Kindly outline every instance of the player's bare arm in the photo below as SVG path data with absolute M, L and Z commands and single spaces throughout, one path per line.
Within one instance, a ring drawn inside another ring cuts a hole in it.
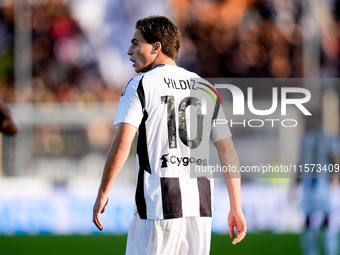
M 7 135 L 13 135 L 17 133 L 18 132 L 18 128 L 14 121 L 13 120 L 5 103 L 1 97 L 0 98 L 0 132 L 1 132 Z
M 239 243 L 245 237 L 247 229 L 245 220 L 242 209 L 241 190 L 241 180 L 240 175 L 236 176 L 235 173 L 231 173 L 225 172 L 224 175 L 228 190 L 230 202 L 230 210 L 228 218 L 229 231 L 231 239 L 235 237 L 234 226 L 237 232 L 237 237 L 233 240 L 233 244 Z M 220 161 L 222 166 L 226 166 L 230 165 L 236 167 L 236 169 L 240 169 L 238 156 L 236 151 L 231 137 L 229 138 L 223 139 L 216 142 L 215 145 L 218 151 Z
M 97 228 L 101 231 L 103 230 L 103 226 L 100 220 L 100 214 L 104 212 L 106 204 L 108 203 L 108 194 L 115 180 L 127 159 L 130 151 L 131 145 L 136 133 L 137 128 L 132 125 L 124 123 L 120 123 L 118 128 L 115 137 L 109 150 L 104 169 L 101 182 L 93 209 L 93 221 Z

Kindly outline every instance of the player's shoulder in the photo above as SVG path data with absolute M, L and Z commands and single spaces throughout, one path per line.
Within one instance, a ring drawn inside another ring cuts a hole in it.
M 137 75 L 129 80 L 126 84 L 122 93 L 121 96 L 124 96 L 128 90 L 136 90 L 139 83 L 143 76 L 143 74 L 138 74 L 140 75 Z
M 143 78 L 144 74 L 142 73 L 140 74 L 139 74 L 130 79 L 127 83 L 126 86 L 130 86 L 130 85 L 134 87 L 138 86 L 139 83 L 142 78 Z

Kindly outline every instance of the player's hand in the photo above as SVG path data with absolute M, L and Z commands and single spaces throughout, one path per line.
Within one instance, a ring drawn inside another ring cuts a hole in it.
M 229 233 L 231 238 L 234 238 L 236 233 L 237 234 L 236 238 L 232 241 L 233 246 L 234 245 L 238 243 L 244 239 L 247 230 L 246 223 L 242 210 L 231 210 L 229 214 L 228 219 Z M 234 228 L 235 227 L 236 228 L 236 232 L 235 234 Z
M 0 127 L 0 131 L 7 135 L 13 135 L 17 133 L 18 132 L 18 128 L 14 122 L 10 119 L 11 120 L 7 119 L 3 121 Z
M 17 133 L 18 132 L 18 128 L 17 126 L 12 119 L 8 109 L 5 103 L 0 96 L 0 132 L 1 132 L 7 135 L 13 135 Z
M 98 195 L 93 208 L 93 221 L 97 228 L 101 231 L 103 230 L 103 228 L 102 224 L 100 220 L 100 214 L 104 212 L 105 211 L 105 207 L 108 203 L 108 197 L 102 194 L 98 194 Z

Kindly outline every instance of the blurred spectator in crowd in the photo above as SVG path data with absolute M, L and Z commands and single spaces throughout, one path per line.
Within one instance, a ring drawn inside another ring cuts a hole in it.
M 72 17 L 64 1 L 58 0 L 50 0 L 46 1 L 39 1 L 30 3 L 31 18 L 32 22 L 32 92 L 30 97 L 19 96 L 20 100 L 36 103 L 45 102 L 57 102 L 61 103 L 78 102 L 82 102 L 113 101 L 118 100 L 121 92 L 103 81 L 98 71 L 97 62 L 92 49 L 88 41 L 83 34 L 81 29 Z M 10 102 L 14 102 L 14 47 L 15 5 L 22 3 L 11 1 L 4 5 L 0 9 L 0 51 L 0 92 L 6 101 Z M 26 88 L 18 85 L 16 93 L 20 94 L 24 94 Z
M 183 40 L 183 49 L 180 57 L 181 65 L 197 72 L 204 77 L 252 77 L 293 78 L 305 76 L 309 58 L 304 51 L 306 40 L 315 40 L 305 36 L 315 36 L 316 42 L 320 41 L 319 45 L 321 57 L 320 62 L 320 72 L 330 77 L 337 77 L 339 73 L 339 6 L 339 0 L 306 2 L 298 0 L 279 1 L 257 0 L 215 0 L 211 1 L 203 0 L 194 1 L 184 0 L 170 0 L 172 9 L 181 29 Z M 264 89 L 260 94 L 264 98 L 270 98 L 270 94 Z
M 192 65 L 203 77 L 302 77 L 302 42 L 301 27 L 299 23 L 301 16 L 301 6 L 299 1 L 267 1 L 241 0 L 225 1 L 221 0 L 211 1 L 200 0 L 196 1 L 172 0 L 174 12 L 181 27 L 185 39 L 184 44 L 189 46 L 182 55 L 184 63 L 181 65 Z M 185 56 L 192 55 L 196 56 L 186 60 Z
M 0 131 L 5 134 L 8 135 L 13 135 L 17 133 L 18 132 L 18 128 L 14 121 L 13 120 L 6 105 L 1 97 L 0 98 Z
M 320 114 L 315 114 L 307 118 L 306 128 L 306 132 L 301 141 L 300 152 L 300 158 L 302 169 L 300 176 L 302 188 L 302 198 L 301 203 L 302 209 L 305 215 L 305 228 L 301 241 L 303 254 L 312 255 L 320 253 L 320 246 L 318 243 L 318 233 L 322 227 L 324 248 L 325 250 L 324 254 L 330 255 L 334 255 L 338 254 L 338 244 L 337 229 L 330 223 L 331 215 L 331 183 L 335 169 L 329 170 L 336 165 L 339 166 L 339 161 L 337 145 L 337 140 L 333 137 L 327 134 L 319 124 L 322 123 Z M 321 224 L 318 224 L 318 214 L 320 219 Z

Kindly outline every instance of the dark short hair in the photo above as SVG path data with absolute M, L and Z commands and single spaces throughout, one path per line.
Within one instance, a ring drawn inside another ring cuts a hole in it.
M 142 34 L 147 43 L 151 43 L 160 42 L 162 46 L 162 51 L 164 54 L 172 59 L 176 59 L 180 48 L 180 44 L 181 36 L 178 28 L 173 24 L 171 20 L 164 16 L 150 16 L 146 18 L 141 19 L 136 22 L 136 29 L 141 31 Z

